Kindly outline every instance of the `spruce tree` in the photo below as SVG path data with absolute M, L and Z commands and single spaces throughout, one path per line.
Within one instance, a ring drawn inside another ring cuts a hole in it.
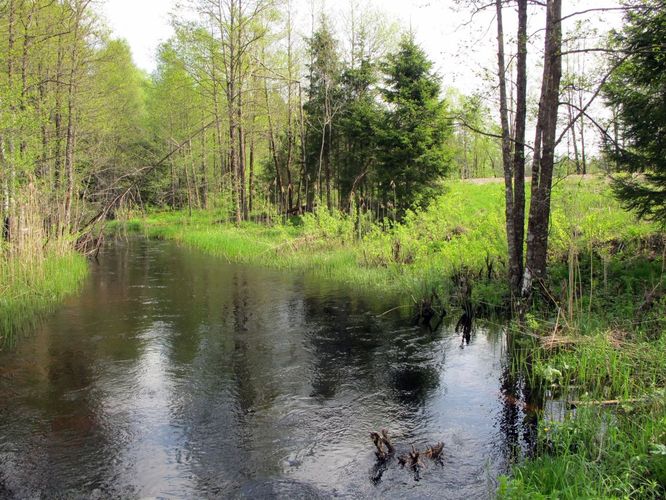
M 385 204 L 394 207 L 397 218 L 402 218 L 407 209 L 425 205 L 433 193 L 437 182 L 449 167 L 450 157 L 444 145 L 451 134 L 451 128 L 445 116 L 446 106 L 440 98 L 440 80 L 432 70 L 433 63 L 428 59 L 424 51 L 416 43 L 412 35 L 407 35 L 402 40 L 397 52 L 388 56 L 384 69 L 386 77 L 383 95 L 388 106 L 381 138 L 382 159 L 378 175 Z
M 607 102 L 616 111 L 617 129 L 622 131 L 622 137 L 607 137 L 606 150 L 618 170 L 635 175 L 631 176 L 620 176 L 613 182 L 616 193 L 629 209 L 635 210 L 640 217 L 656 219 L 666 223 L 666 44 L 666 2 L 662 0 L 641 0 L 632 4 L 632 9 L 627 11 L 627 21 L 622 31 L 613 36 L 614 49 L 621 63 L 604 89 Z

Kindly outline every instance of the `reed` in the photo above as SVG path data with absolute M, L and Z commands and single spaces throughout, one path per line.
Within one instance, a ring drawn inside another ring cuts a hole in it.
M 19 335 L 33 328 L 44 315 L 55 308 L 67 295 L 78 289 L 87 272 L 87 263 L 85 258 L 73 252 L 62 253 L 54 250 L 41 257 L 36 252 L 29 256 L 0 257 L 0 349 L 14 343 Z

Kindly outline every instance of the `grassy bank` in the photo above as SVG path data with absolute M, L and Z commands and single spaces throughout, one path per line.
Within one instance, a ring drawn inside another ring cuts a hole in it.
M 503 284 L 505 244 L 502 184 L 450 183 L 425 212 L 409 213 L 404 223 L 386 229 L 370 222 L 323 211 L 281 224 L 272 225 L 245 223 L 239 227 L 226 222 L 222 214 L 213 212 L 156 212 L 124 222 L 123 227 L 143 232 L 152 237 L 172 239 L 233 261 L 313 272 L 321 276 L 368 288 L 377 292 L 397 295 L 402 300 L 426 295 L 435 288 L 445 295 L 451 290 L 449 277 L 462 270 L 475 276 L 474 298 L 477 303 L 494 306 L 502 303 L 504 294 Z M 579 253 L 592 248 L 610 263 L 616 242 L 638 242 L 657 231 L 653 225 L 636 221 L 632 215 L 624 212 L 613 198 L 606 183 L 599 180 L 586 181 L 561 181 L 554 189 L 551 260 L 557 267 L 573 248 Z
M 536 455 L 529 460 L 516 462 L 511 477 L 502 483 L 501 496 L 507 498 L 664 498 L 666 490 L 666 279 L 663 269 L 663 257 L 657 258 L 644 248 L 630 246 L 627 254 L 611 257 L 605 285 L 603 281 L 603 263 L 593 257 L 589 259 L 601 271 L 591 271 L 592 279 L 580 279 L 573 305 L 568 305 L 565 291 L 561 310 L 528 318 L 528 331 L 514 337 L 517 348 L 513 350 L 516 372 L 529 378 L 529 386 L 540 388 L 543 395 L 565 404 L 565 414 L 544 412 L 539 421 Z M 580 273 L 591 272 L 589 263 Z
M 549 260 L 549 300 L 542 300 L 516 332 L 511 359 L 516 374 L 553 399 L 578 402 L 576 410 L 557 417 L 544 414 L 540 420 L 536 455 L 517 461 L 509 478 L 503 478 L 499 493 L 505 498 L 657 498 L 665 493 L 666 477 L 666 368 L 666 281 L 664 269 L 664 237 L 658 226 L 638 220 L 620 207 L 603 180 L 562 181 L 554 187 Z M 505 244 L 502 184 L 451 183 L 424 213 L 409 214 L 403 224 L 388 227 L 324 211 L 273 226 L 246 223 L 239 227 L 226 222 L 219 212 L 156 212 L 115 226 L 146 233 L 150 236 L 171 239 L 233 261 L 308 272 L 394 296 L 401 304 L 428 295 L 433 288 L 448 300 L 455 291 L 451 277 L 462 272 L 473 279 L 472 300 L 479 309 L 492 310 L 505 303 Z
M 56 307 L 63 298 L 77 289 L 87 272 L 87 263 L 85 257 L 72 252 L 62 255 L 53 252 L 43 257 L 0 259 L 0 349 L 12 343 L 18 335 L 34 327 L 41 317 Z

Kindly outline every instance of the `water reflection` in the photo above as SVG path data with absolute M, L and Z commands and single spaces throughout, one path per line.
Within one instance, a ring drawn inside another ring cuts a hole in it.
M 392 307 L 376 297 L 302 276 L 232 265 L 168 243 L 136 239 L 107 247 L 82 293 L 67 304 L 13 352 L 0 355 L 0 496 L 100 495 L 105 496 L 283 496 L 287 497 L 404 495 L 460 498 L 493 496 L 495 478 L 524 440 L 525 412 L 510 400 L 520 388 L 507 377 L 504 360 L 506 348 L 502 332 L 477 325 L 465 350 L 451 324 L 432 333 L 411 324 L 411 318 L 377 314 Z M 384 468 L 376 481 L 375 459 L 368 432 L 388 426 L 399 448 L 445 442 L 443 465 L 424 469 L 419 482 L 395 465 Z

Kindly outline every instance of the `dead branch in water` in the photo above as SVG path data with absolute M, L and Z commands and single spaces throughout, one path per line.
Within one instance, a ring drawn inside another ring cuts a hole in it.
M 443 450 L 444 446 L 443 442 L 439 442 L 433 446 L 429 446 L 424 453 L 424 457 L 425 456 L 430 459 L 436 459 L 440 457 Z
M 418 467 L 425 467 L 425 464 L 420 460 L 421 453 L 412 444 L 412 450 L 408 453 L 397 458 L 399 462 L 403 467 L 406 466 L 416 470 Z
M 416 481 L 418 479 L 420 470 L 426 466 L 421 457 L 424 457 L 433 460 L 440 460 L 444 446 L 442 442 L 429 446 L 422 452 L 413 445 L 408 453 L 401 455 L 397 457 L 398 462 L 401 466 L 410 468 L 415 474 Z M 379 479 L 386 468 L 388 460 L 392 458 L 395 452 L 395 448 L 389 438 L 387 429 L 383 429 L 378 432 L 371 432 L 370 436 L 376 448 L 375 453 L 382 468 L 380 473 L 376 475 Z
M 629 399 L 625 399 L 621 400 L 617 399 L 611 400 L 600 400 L 578 401 L 570 401 L 568 404 L 571 409 L 575 409 L 580 407 L 591 406 L 608 407 L 619 406 L 625 404 L 632 404 L 644 402 L 648 401 L 648 398 L 633 398 Z
M 391 442 L 389 438 L 387 429 L 381 429 L 381 432 L 371 432 L 370 436 L 377 449 L 376 453 L 377 459 L 384 460 L 393 455 L 395 451 L 395 449 Z

